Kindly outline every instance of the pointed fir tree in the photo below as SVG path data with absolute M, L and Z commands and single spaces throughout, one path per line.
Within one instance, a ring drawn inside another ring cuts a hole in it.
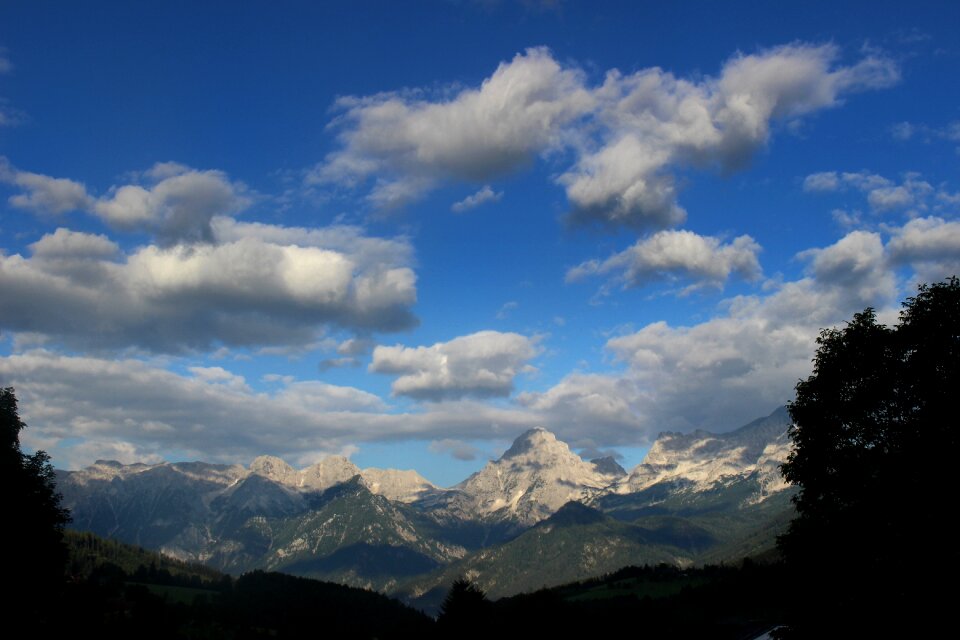
M 6 550 L 5 573 L 8 578 L 6 604 L 20 616 L 36 616 L 50 610 L 63 584 L 67 553 L 63 538 L 63 528 L 70 518 L 68 511 L 61 506 L 61 496 L 56 491 L 54 470 L 46 453 L 42 450 L 28 456 L 21 451 L 19 437 L 20 433 L 26 426 L 19 417 L 16 397 L 13 388 L 0 388 L 0 484 L 3 488 L 4 537 Z

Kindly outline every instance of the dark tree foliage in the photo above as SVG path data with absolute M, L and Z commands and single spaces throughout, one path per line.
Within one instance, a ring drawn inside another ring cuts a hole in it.
M 7 554 L 4 573 L 13 579 L 13 594 L 4 602 L 22 614 L 37 614 L 49 609 L 62 587 L 67 554 L 63 539 L 63 527 L 69 520 L 69 514 L 60 504 L 60 495 L 56 492 L 54 471 L 45 452 L 39 451 L 32 455 L 26 455 L 20 450 L 19 434 L 26 426 L 19 417 L 16 397 L 12 388 L 1 388 L 0 393 L 0 485 L 3 489 L 4 539 Z
M 878 323 L 872 308 L 857 314 L 844 328 L 822 330 L 812 376 L 796 385 L 796 398 L 789 406 L 794 425 L 790 432 L 795 448 L 782 469 L 785 477 L 800 488 L 794 500 L 798 514 L 778 543 L 792 577 L 794 610 L 791 626 L 797 635 L 905 631 L 909 633 L 947 618 L 946 602 L 955 600 L 956 588 L 936 586 L 946 576 L 952 583 L 958 568 L 958 545 L 948 521 L 954 510 L 958 440 L 956 396 L 960 386 L 960 281 L 955 277 L 941 283 L 920 287 L 917 295 L 905 301 L 898 325 L 890 329 Z
M 443 602 L 437 621 L 441 633 L 450 637 L 481 637 L 488 635 L 492 608 L 492 604 L 487 598 L 483 590 L 466 578 L 460 578 L 455 580 Z

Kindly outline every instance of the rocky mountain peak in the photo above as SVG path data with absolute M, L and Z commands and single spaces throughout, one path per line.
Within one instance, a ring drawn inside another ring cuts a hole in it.
M 616 460 L 613 456 L 605 456 L 607 457 L 596 458 L 589 461 L 599 473 L 617 477 L 620 477 L 628 475 L 626 471 Z
M 347 481 L 361 473 L 360 469 L 348 459 L 342 456 L 328 456 L 301 471 L 300 482 L 301 487 L 317 490 L 322 490 L 343 482 Z
M 501 459 L 515 458 L 539 450 L 561 449 L 570 451 L 566 444 L 558 440 L 553 433 L 541 427 L 536 427 L 527 431 L 515 439 L 511 447 L 502 455 Z
M 363 480 L 372 492 L 398 502 L 411 503 L 423 497 L 427 494 L 438 491 L 438 488 L 414 470 L 404 470 L 368 468 L 361 472 Z
M 698 430 L 686 434 L 670 432 L 661 433 L 642 462 L 618 485 L 617 492 L 623 494 L 636 492 L 663 481 L 682 480 L 700 490 L 708 489 L 716 482 L 726 477 L 743 476 L 759 471 L 764 477 L 760 480 L 772 493 L 786 488 L 786 484 L 778 480 L 778 466 L 789 454 L 789 442 L 786 433 L 790 425 L 790 416 L 782 406 L 768 416 L 754 421 L 736 430 L 723 433 L 714 433 Z
M 500 459 L 491 462 L 457 487 L 466 497 L 469 504 L 467 509 L 476 513 L 502 519 L 511 519 L 526 524 L 532 524 L 547 517 L 569 501 L 584 501 L 609 486 L 613 479 L 570 450 L 567 444 L 557 439 L 554 434 L 542 428 L 528 430 L 518 437 Z
M 278 457 L 266 455 L 261 455 L 254 459 L 250 465 L 249 471 L 254 474 L 265 477 L 279 483 L 289 485 L 295 485 L 298 472 L 286 462 Z

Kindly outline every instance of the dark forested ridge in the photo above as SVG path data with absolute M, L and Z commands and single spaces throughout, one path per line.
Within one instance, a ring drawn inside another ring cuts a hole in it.
M 382 638 L 429 637 L 434 623 L 429 617 L 375 592 L 276 573 L 255 571 L 234 579 L 202 565 L 181 562 L 137 547 L 103 539 L 88 533 L 68 533 L 66 539 L 70 553 L 67 578 L 52 614 L 41 622 L 52 633 L 95 633 L 102 638 L 158 637 L 169 638 L 303 638 L 324 635 L 340 638 Z
M 644 631 L 654 637 L 692 637 L 737 638 L 772 627 L 783 617 L 783 598 L 779 586 L 782 568 L 746 561 L 739 566 L 717 566 L 683 570 L 671 565 L 628 567 L 598 578 L 493 601 L 472 583 L 460 579 L 448 593 L 437 621 L 378 593 L 283 574 L 254 571 L 235 579 L 200 565 L 179 562 L 156 553 L 84 533 L 68 533 L 66 539 L 70 553 L 68 576 L 53 617 L 42 621 L 49 633 L 97 633 L 99 638 L 311 638 L 321 636 L 344 638 L 426 638 L 479 637 L 524 638 L 596 632 L 598 623 L 632 625 L 642 619 Z

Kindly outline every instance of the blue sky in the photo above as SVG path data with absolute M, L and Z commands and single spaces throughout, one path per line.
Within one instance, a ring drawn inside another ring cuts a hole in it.
M 25 446 L 49 450 L 58 466 L 75 468 L 99 459 L 248 461 L 266 452 L 303 466 L 327 454 L 349 454 L 360 466 L 413 467 L 440 485 L 459 481 L 530 426 L 545 425 L 585 456 L 616 452 L 631 467 L 661 430 L 732 429 L 790 400 L 795 382 L 809 374 L 818 331 L 872 305 L 888 323 L 915 286 L 960 272 L 960 62 L 960 10 L 954 3 L 647 3 L 503 2 L 210 3 L 8 2 L 0 6 L 0 385 L 15 386 L 26 423 Z

